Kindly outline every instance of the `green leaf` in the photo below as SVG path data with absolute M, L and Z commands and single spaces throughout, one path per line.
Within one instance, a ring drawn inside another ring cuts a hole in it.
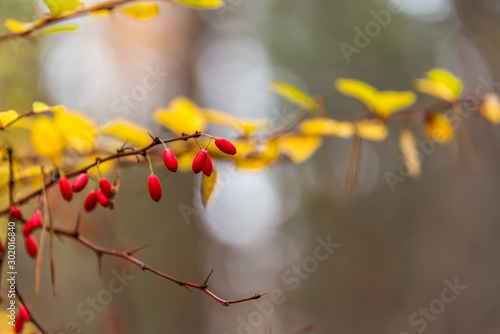
M 44 35 L 48 35 L 63 32 L 72 32 L 77 31 L 78 27 L 78 25 L 74 24 L 65 24 L 63 25 L 59 25 L 46 28 L 41 30 L 37 32 L 37 35 L 43 36 Z
M 80 1 L 76 0 L 44 0 L 45 4 L 47 5 L 50 10 L 52 18 L 53 17 L 57 17 L 66 12 L 71 11 L 75 9 L 80 5 L 82 4 Z
M 177 2 L 187 6 L 196 8 L 201 9 L 216 9 L 221 7 L 224 6 L 224 2 L 221 0 L 174 0 Z

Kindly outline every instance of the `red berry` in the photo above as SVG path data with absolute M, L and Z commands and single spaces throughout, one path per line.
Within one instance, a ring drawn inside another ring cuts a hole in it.
M 42 226 L 41 222 L 42 220 L 42 213 L 38 210 L 36 210 L 33 214 L 28 221 L 31 221 L 34 227 L 37 228 Z
M 155 175 L 150 175 L 148 179 L 148 187 L 150 195 L 153 200 L 157 202 L 161 199 L 162 193 L 161 185 L 157 176 Z
M 22 216 L 22 214 L 19 207 L 14 205 L 10 207 L 8 212 L 10 217 L 16 219 L 20 219 Z
M 19 309 L 19 313 L 18 318 L 20 317 L 21 319 L 26 320 L 24 321 L 30 320 L 30 316 L 28 311 L 27 310 L 24 305 L 21 305 Z
M 71 200 L 73 196 L 73 192 L 70 184 L 67 178 L 65 177 L 61 177 L 59 180 L 59 186 L 62 197 L 67 201 L 69 201 Z
M 110 197 L 112 187 L 110 182 L 105 178 L 103 178 L 99 181 L 99 185 L 100 189 L 105 197 L 109 198 L 109 195 Z
M 27 236 L 31 234 L 35 228 L 38 228 L 42 226 L 41 219 L 42 221 L 42 216 L 41 212 L 38 210 L 33 213 L 33 214 L 26 222 L 24 226 L 22 231 L 24 236 Z
M 170 148 L 166 148 L 163 153 L 163 158 L 165 165 L 167 168 L 169 170 L 173 172 L 177 171 L 178 167 L 178 163 L 176 158 L 173 152 Z
M 213 166 L 212 161 L 209 155 L 207 155 L 207 157 L 206 161 L 202 170 L 203 174 L 205 174 L 207 177 L 211 175 L 213 171 Z
M 206 149 L 201 149 L 197 154 L 194 159 L 193 161 L 192 168 L 193 172 L 197 174 L 197 173 L 201 172 L 204 166 L 207 159 L 208 153 Z
M 88 180 L 89 178 L 87 173 L 81 173 L 81 174 L 77 176 L 73 183 L 72 188 L 73 191 L 75 192 L 79 192 L 84 189 L 88 182 Z
M 17 334 L 18 333 L 22 333 L 23 328 L 25 320 L 21 318 L 18 316 L 15 322 L 14 332 Z
M 219 149 L 221 151 L 226 154 L 231 155 L 237 154 L 236 153 L 236 149 L 234 145 L 229 141 L 225 139 L 220 138 L 215 140 L 215 144 Z
M 0 239 L 0 253 L 1 255 L 4 251 L 3 245 Z
M 31 235 L 26 236 L 25 241 L 25 245 L 27 252 L 30 256 L 34 258 L 37 254 L 38 250 L 38 246 L 34 237 L 30 234 Z
M 101 205 L 101 206 L 106 207 L 109 205 L 109 200 L 102 191 L 100 188 L 97 193 L 97 197 L 98 201 Z
M 92 189 L 88 194 L 84 202 L 84 208 L 87 212 L 91 212 L 96 207 L 98 200 L 97 192 L 96 191 Z

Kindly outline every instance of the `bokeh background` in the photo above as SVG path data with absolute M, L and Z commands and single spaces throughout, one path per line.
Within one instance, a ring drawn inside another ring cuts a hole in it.
M 474 171 L 464 159 L 458 167 L 454 165 L 450 147 L 440 147 L 424 158 L 422 175 L 416 180 L 406 179 L 391 190 L 384 173 L 396 172 L 402 161 L 397 147 L 397 124 L 384 143 L 364 143 L 358 188 L 353 196 L 345 190 L 350 141 L 331 137 L 311 159 L 301 165 L 285 164 L 257 173 L 242 172 L 225 163 L 218 166 L 226 181 L 207 210 L 199 210 L 199 175 L 160 173 L 165 195 L 158 205 L 150 200 L 145 185 L 146 166 L 122 169 L 122 187 L 113 212 L 101 211 L 83 217 L 84 232 L 99 245 L 121 249 L 148 244 L 137 256 L 148 263 L 175 276 L 200 283 L 213 268 L 210 287 L 224 298 L 240 298 L 267 291 L 284 292 L 278 305 L 269 297 L 224 308 L 200 292 L 190 292 L 123 262 L 104 258 L 100 277 L 95 254 L 67 239 L 56 244 L 58 296 L 52 297 L 47 264 L 40 295 L 34 294 L 34 262 L 21 251 L 19 257 L 19 284 L 37 319 L 52 333 L 72 333 L 64 326 L 74 321 L 83 333 L 292 333 L 312 324 L 314 333 L 431 334 L 500 332 L 500 224 L 500 134 L 498 129 L 472 117 L 465 120 L 480 164 Z M 293 113 L 293 107 L 268 91 L 271 79 L 285 80 L 314 95 L 323 96 L 328 116 L 344 120 L 360 114 L 360 104 L 335 92 L 333 84 L 338 77 L 359 78 L 381 89 L 412 90 L 414 80 L 435 66 L 447 68 L 463 79 L 468 92 L 474 94 L 479 87 L 495 90 L 500 86 L 500 0 L 305 1 L 299 0 L 228 0 L 225 8 L 215 11 L 195 11 L 173 3 L 160 2 L 161 17 L 145 23 L 133 21 L 116 12 L 108 18 L 83 17 L 71 20 L 81 26 L 77 34 L 61 34 L 28 41 L 20 40 L 0 44 L 0 110 L 27 110 L 35 99 L 81 111 L 103 123 L 112 118 L 128 118 L 151 128 L 156 134 L 169 135 L 152 121 L 152 112 L 181 94 L 190 97 L 200 105 L 249 118 L 270 118 L 277 125 Z M 124 270 L 135 278 L 89 321 L 76 310 L 106 289 L 115 271 Z M 364 30 L 379 12 L 397 3 L 401 9 L 366 45 L 348 59 L 341 49 L 342 42 L 355 46 L 356 28 Z M 0 19 L 11 18 L 28 21 L 47 11 L 42 2 L 23 0 L 0 0 Z M 154 90 L 149 90 L 146 99 L 127 104 L 123 101 L 152 69 L 169 73 Z M 71 227 L 75 223 L 78 207 L 56 202 L 57 224 Z M 325 261 L 312 261 L 319 238 L 340 244 Z M 467 286 L 450 304 L 438 303 L 447 281 Z M 440 312 L 417 324 L 410 322 L 413 313 L 429 307 Z M 309 274 L 293 274 L 294 265 L 307 266 Z M 233 134 L 214 127 L 210 133 L 229 137 Z M 434 100 L 420 95 L 418 105 L 425 106 Z

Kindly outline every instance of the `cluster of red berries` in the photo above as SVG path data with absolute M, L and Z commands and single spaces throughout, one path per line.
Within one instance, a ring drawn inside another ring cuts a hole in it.
M 193 172 L 197 174 L 200 172 L 207 176 L 211 175 L 213 171 L 213 164 L 206 148 L 203 148 L 197 153 L 193 161 L 192 168 Z M 148 187 L 151 198 L 155 201 L 159 201 L 162 195 L 162 191 L 160 182 L 157 176 L 152 173 L 148 179 Z M 163 153 L 163 161 L 168 170 L 175 172 L 178 167 L 178 162 L 172 150 L 166 147 Z M 215 140 L 215 144 L 221 152 L 230 155 L 236 154 L 236 148 L 231 142 L 225 139 L 219 138 Z
M 95 209 L 97 203 L 101 204 L 104 208 L 109 206 L 112 187 L 111 183 L 105 178 L 102 178 L 99 182 L 99 188 L 97 191 L 93 189 L 89 192 L 84 202 L 84 209 L 89 212 Z M 85 172 L 78 175 L 75 179 L 72 185 L 70 185 L 69 180 L 65 177 L 61 177 L 59 180 L 59 186 L 62 197 L 67 201 L 71 201 L 74 192 L 79 192 L 83 190 L 86 186 L 88 182 L 89 178 L 88 174 Z
M 23 304 L 19 308 L 18 313 L 16 317 L 16 320 L 14 330 L 15 333 L 21 333 L 25 322 L 30 320 L 30 316 L 28 311 L 27 310 Z
M 35 238 L 33 237 L 32 232 L 36 229 L 42 227 L 42 213 L 37 209 L 32 215 L 26 222 L 23 228 L 22 232 L 25 239 L 25 247 L 28 254 L 33 258 L 37 256 L 38 250 L 38 246 Z M 9 208 L 9 216 L 14 219 L 22 219 L 22 214 L 20 208 L 14 205 Z M 2 251 L 2 247 L 0 243 L 0 254 Z

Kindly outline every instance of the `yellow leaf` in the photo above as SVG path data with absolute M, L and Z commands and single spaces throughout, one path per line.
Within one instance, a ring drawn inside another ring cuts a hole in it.
M 454 138 L 454 131 L 450 121 L 446 116 L 440 113 L 433 113 L 428 116 L 425 122 L 425 135 L 436 142 L 443 144 L 447 144 L 451 142 Z
M 242 118 L 238 118 L 223 112 L 215 110 L 203 110 L 207 120 L 211 123 L 227 127 L 235 130 L 246 136 L 256 131 L 265 129 L 269 128 L 269 120 L 254 120 Z
M 88 170 L 89 173 L 94 174 L 98 179 L 102 174 L 102 176 L 106 175 L 110 175 L 113 170 L 114 172 L 116 165 L 116 160 L 108 160 L 99 164 L 99 172 L 96 166 L 93 167 Z M 91 154 L 82 158 L 71 170 L 78 170 L 86 167 L 95 162 L 98 157 L 102 157 L 95 154 Z
M 271 90 L 282 97 L 291 102 L 298 105 L 303 109 L 310 112 L 320 109 L 319 104 L 311 97 L 297 88 L 285 82 L 274 80 L 272 82 Z
M 18 113 L 14 110 L 7 110 L 9 111 L 1 112 L 0 113 L 0 121 L 2 125 L 3 128 L 7 127 L 7 126 L 19 117 Z
M 240 148 L 245 145 L 247 154 L 243 155 L 243 151 L 237 151 L 240 153 L 234 157 L 235 161 L 235 166 L 239 168 L 244 169 L 256 171 L 260 171 L 265 169 L 271 166 L 278 160 L 280 152 L 279 151 L 279 144 L 278 140 L 270 140 L 270 141 L 263 143 L 257 145 L 248 143 L 246 145 L 242 143 L 238 144 Z
M 42 157 L 47 157 L 57 161 L 63 154 L 65 147 L 65 141 L 63 136 L 60 132 L 58 127 L 47 117 L 39 117 L 35 122 L 31 134 L 31 142 L 38 155 Z
M 376 120 L 362 120 L 355 123 L 356 130 L 356 134 L 360 137 L 366 139 L 374 141 L 384 141 L 388 134 L 388 130 L 385 124 L 380 121 Z
M 50 110 L 55 113 L 63 112 L 67 109 L 64 106 L 60 105 L 55 105 L 57 106 L 52 106 L 51 105 Z
M 15 172 L 15 179 L 18 180 L 34 177 L 40 177 L 41 173 L 41 170 L 39 166 L 33 166 L 31 167 L 25 168 Z
M 224 4 L 222 0 L 173 0 L 184 5 L 197 8 L 200 9 L 216 9 L 222 7 Z
M 152 2 L 139 2 L 141 3 L 134 4 L 124 8 L 122 10 L 123 13 L 135 19 L 145 21 L 150 20 L 154 18 L 158 15 L 159 9 L 156 3 Z
M 4 26 L 11 32 L 17 34 L 21 34 L 26 32 L 30 30 L 34 27 L 33 23 L 29 22 L 22 22 L 12 19 L 8 19 L 4 21 Z
M 200 191 L 201 193 L 201 199 L 204 206 L 205 207 L 206 207 L 208 202 L 210 199 L 216 184 L 217 178 L 217 174 L 215 170 L 215 168 L 212 173 L 210 177 L 204 176 L 202 178 Z
M 125 120 L 113 120 L 104 126 L 102 130 L 102 134 L 113 136 L 127 142 L 137 146 L 142 147 L 149 145 L 152 141 L 151 137 L 148 134 L 149 130 L 146 128 L 129 121 Z
M 393 113 L 408 107 L 414 104 L 416 100 L 416 96 L 413 92 L 409 91 L 398 92 L 394 91 L 378 91 L 373 87 L 363 82 L 352 79 L 338 79 L 336 82 L 336 87 L 338 91 L 347 96 L 354 97 L 362 102 L 371 110 L 380 117 L 384 118 Z
M 455 102 L 459 98 L 463 88 L 463 85 L 461 80 L 450 72 L 444 69 L 439 68 L 435 68 L 428 72 L 427 73 L 427 78 L 421 79 L 417 79 L 416 84 L 418 90 L 423 93 L 427 94 L 446 100 L 450 102 Z
M 332 119 L 321 117 L 317 117 L 302 122 L 299 126 L 299 130 L 301 134 L 309 136 L 336 136 L 344 138 L 349 138 L 353 136 L 354 132 L 354 127 L 353 123 L 349 122 L 340 122 Z
M 36 35 L 43 36 L 64 32 L 74 32 L 78 30 L 78 25 L 76 24 L 61 24 L 59 25 L 53 26 L 36 31 Z
M 179 171 L 183 172 L 187 172 L 191 171 L 193 161 L 196 155 L 197 151 L 191 150 L 193 151 L 188 151 L 181 153 L 183 154 L 177 154 L 179 153 L 175 152 L 177 158 Z
M 405 128 L 401 133 L 399 140 L 399 147 L 402 154 L 404 163 L 408 171 L 408 174 L 412 177 L 416 177 L 420 175 L 421 171 L 421 163 L 420 159 L 419 152 L 416 145 L 414 133 L 411 129 Z
M 60 132 L 65 138 L 69 147 L 80 153 L 85 153 L 89 152 L 94 148 L 96 132 L 94 121 L 83 115 L 75 112 L 66 112 L 64 113 L 57 113 L 54 117 L 54 123 L 58 128 Z
M 108 17 L 110 13 L 110 10 L 108 9 L 101 9 L 99 10 L 95 10 L 90 12 L 89 15 L 92 16 L 101 18 L 106 17 Z
M 301 163 L 305 161 L 311 157 L 317 150 L 321 146 L 322 142 L 321 138 L 318 136 L 306 136 L 300 135 L 290 134 L 282 137 L 278 139 L 279 145 L 279 151 L 286 154 L 294 163 Z
M 71 11 L 75 9 L 80 5 L 81 5 L 81 2 L 77 0 L 44 0 L 45 4 L 49 7 L 51 14 L 52 17 L 57 17 L 66 12 Z
M 32 109 L 34 113 L 38 113 L 45 112 L 50 110 L 50 107 L 46 104 L 42 102 L 37 101 L 32 104 Z
M 173 100 L 166 109 L 159 109 L 155 112 L 154 117 L 156 121 L 177 135 L 181 135 L 183 133 L 193 133 L 196 131 L 204 131 L 206 127 L 206 120 L 204 114 L 199 109 L 197 105 L 186 97 L 178 97 Z
M 481 115 L 491 123 L 496 125 L 500 124 L 500 101 L 498 95 L 494 93 L 489 93 L 485 98 L 479 109 Z

